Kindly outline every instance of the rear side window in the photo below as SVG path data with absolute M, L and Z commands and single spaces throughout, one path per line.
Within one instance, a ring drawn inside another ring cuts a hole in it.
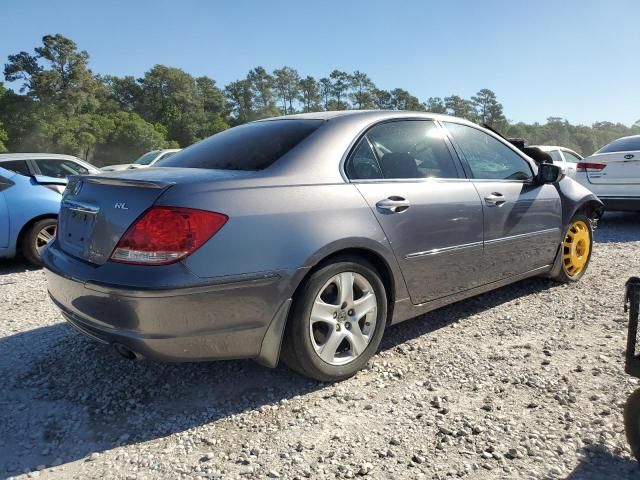
M 549 154 L 554 162 L 562 162 L 562 158 L 558 150 L 550 150 L 550 151 L 545 152 Z
M 1 167 L 19 174 L 26 176 L 30 176 L 31 174 L 26 161 L 22 160 L 14 160 L 8 161 L 0 162 Z
M 565 151 L 563 151 L 563 155 L 564 155 L 566 161 L 572 163 L 576 163 L 581 162 L 581 159 L 575 155 L 569 152 Z
M 632 137 L 622 138 L 614 141 L 608 144 L 595 153 L 608 153 L 628 151 L 640 151 L 640 136 L 634 136 Z
M 322 124 L 324 120 L 272 120 L 246 124 L 221 132 L 154 164 L 160 167 L 179 167 L 228 170 L 244 170 L 249 171 L 265 169 L 287 153 Z
M 525 181 L 531 179 L 533 174 L 529 163 L 504 144 L 479 129 L 459 124 L 446 122 L 445 124 L 455 140 L 462 150 L 471 170 L 473 178 L 478 179 L 503 180 L 520 180 Z

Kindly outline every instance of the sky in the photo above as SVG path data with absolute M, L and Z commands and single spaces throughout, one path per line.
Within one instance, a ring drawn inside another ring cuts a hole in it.
M 495 91 L 509 121 L 544 122 L 551 116 L 562 117 L 573 123 L 589 124 L 606 120 L 631 125 L 640 118 L 640 0 L 367 0 L 324 0 L 320 1 L 270 0 L 197 1 L 193 0 L 110 0 L 106 3 L 83 0 L 5 0 L 0 7 L 0 65 L 6 62 L 7 55 L 23 51 L 32 52 L 46 34 L 60 33 L 70 38 L 90 54 L 90 66 L 94 73 L 141 76 L 156 63 L 180 68 L 195 76 L 208 75 L 221 86 L 243 77 L 258 64 L 269 70 L 286 65 L 297 69 L 301 75 L 326 76 L 334 69 L 366 72 L 380 89 L 404 88 L 424 101 L 429 97 L 455 94 L 468 98 L 484 87 Z

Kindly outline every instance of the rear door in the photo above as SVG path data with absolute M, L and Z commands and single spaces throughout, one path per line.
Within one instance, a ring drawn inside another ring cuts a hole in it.
M 562 150 L 561 152 L 564 158 L 566 167 L 566 175 L 571 178 L 575 178 L 577 165 L 583 159 L 574 153 L 566 150 Z
M 418 304 L 452 294 L 479 285 L 482 265 L 482 208 L 479 197 L 470 181 L 465 178 L 460 164 L 454 157 L 445 137 L 445 132 L 432 121 L 418 120 L 404 120 L 383 123 L 372 127 L 362 139 L 347 163 L 347 174 L 369 204 L 389 240 L 402 271 L 413 303 Z
M 484 220 L 484 260 L 483 277 L 486 284 L 549 265 L 553 262 L 559 246 L 561 237 L 561 203 L 559 195 L 554 185 L 540 185 L 533 183 L 533 171 L 530 163 L 517 152 L 495 137 L 471 126 L 449 122 L 445 122 L 466 165 L 475 187 L 482 201 Z

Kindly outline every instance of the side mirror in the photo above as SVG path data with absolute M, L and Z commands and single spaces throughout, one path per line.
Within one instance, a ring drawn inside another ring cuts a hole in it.
M 542 163 L 538 165 L 538 172 L 536 178 L 537 183 L 542 184 L 548 184 L 555 183 L 561 180 L 564 175 L 560 166 L 548 163 Z

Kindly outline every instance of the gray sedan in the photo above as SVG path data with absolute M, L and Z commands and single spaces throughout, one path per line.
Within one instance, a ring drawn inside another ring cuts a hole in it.
M 587 270 L 592 247 L 592 224 L 601 211 L 601 202 L 590 192 L 562 174 L 557 166 L 537 163 L 498 135 L 459 118 L 412 112 L 351 111 L 296 115 L 254 122 L 219 133 L 160 162 L 151 168 L 72 178 L 64 194 L 57 238 L 43 252 L 51 298 L 74 327 L 127 357 L 174 361 L 252 358 L 274 368 L 282 358 L 293 370 L 322 381 L 342 380 L 362 368 L 378 348 L 386 327 L 442 306 L 532 276 L 545 275 L 564 282 L 576 282 Z

